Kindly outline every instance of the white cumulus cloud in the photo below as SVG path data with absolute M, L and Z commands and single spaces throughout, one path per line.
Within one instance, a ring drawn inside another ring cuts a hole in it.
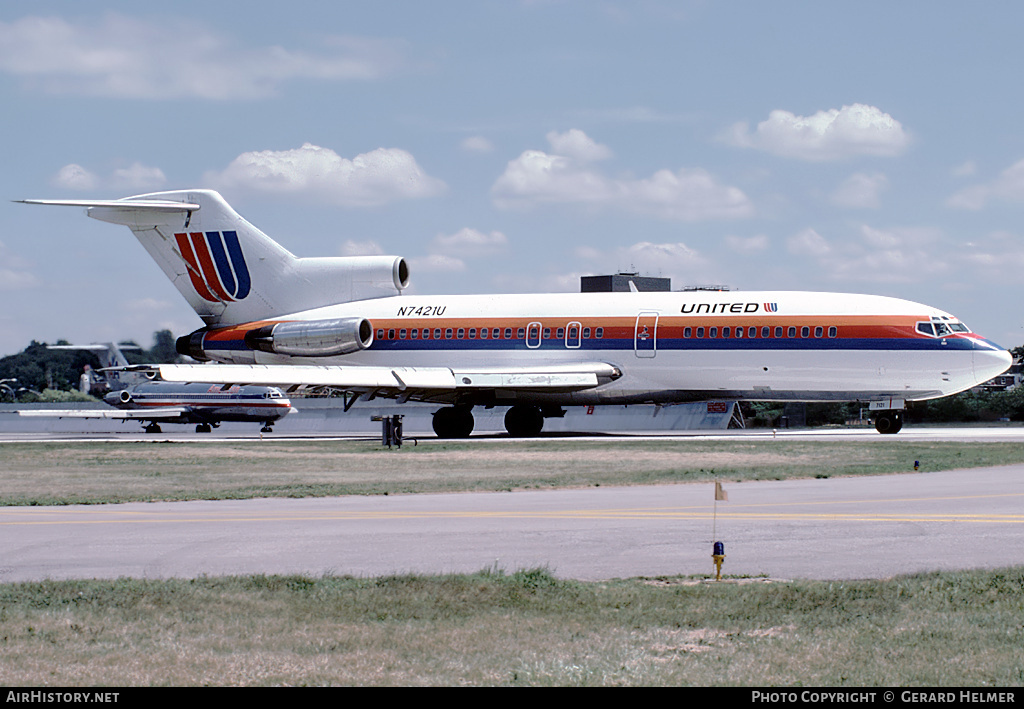
M 835 160 L 859 155 L 892 156 L 901 154 L 909 144 L 910 138 L 899 121 L 875 107 L 862 104 L 855 104 L 841 108 L 821 111 L 809 117 L 799 116 L 784 110 L 775 110 L 751 132 L 747 123 L 736 123 L 724 138 L 735 146 L 759 149 L 779 156 L 812 161 Z
M 888 179 L 884 174 L 878 173 L 869 174 L 861 173 L 855 173 L 845 180 L 829 197 L 830 201 L 836 205 L 849 208 L 878 209 L 881 205 L 881 193 L 888 185 Z
M 167 181 L 165 175 L 159 168 L 146 166 L 136 162 L 126 168 L 115 169 L 110 182 L 113 187 L 138 190 L 151 190 L 163 186 Z
M 157 189 L 167 184 L 166 176 L 160 168 L 148 166 L 136 162 L 127 167 L 114 169 L 108 176 L 103 176 L 74 163 L 63 166 L 50 181 L 56 186 L 77 191 L 92 191 L 100 189 L 141 192 Z
M 610 151 L 591 140 L 582 131 L 575 130 L 560 134 L 548 134 L 549 141 L 564 152 L 551 154 L 538 150 L 528 150 L 508 163 L 505 170 L 492 187 L 492 197 L 499 208 L 531 207 L 536 205 L 573 204 L 598 209 L 613 209 L 680 221 L 748 217 L 753 215 L 753 205 L 744 193 L 736 187 L 721 184 L 714 176 L 700 168 L 658 171 L 648 178 L 638 179 L 629 177 L 613 178 L 590 166 L 589 162 L 610 157 Z
M 902 227 L 883 229 L 862 225 L 860 242 L 851 242 L 843 258 L 835 260 L 830 266 L 836 279 L 889 282 L 912 282 L 943 275 L 951 270 L 951 261 L 957 258 L 954 251 L 941 243 L 942 234 L 939 230 L 928 227 Z
M 898 227 L 882 229 L 862 223 L 857 234 L 829 241 L 809 227 L 786 240 L 790 254 L 807 258 L 814 264 L 817 277 L 824 281 L 862 282 L 867 283 L 910 283 L 936 278 L 948 273 L 961 252 L 945 242 L 941 231 L 931 227 Z
M 30 269 L 30 264 L 25 260 L 10 251 L 3 242 L 0 242 L 0 291 L 12 291 L 35 287 L 41 283 L 38 278 Z
M 790 253 L 796 255 L 808 255 L 820 257 L 830 253 L 833 249 L 825 238 L 812 228 L 807 228 L 787 239 L 787 248 Z
M 480 136 L 471 136 L 464 139 L 460 144 L 461 149 L 467 152 L 485 154 L 493 151 L 493 144 L 487 138 Z
M 421 257 L 415 257 L 408 259 L 410 271 L 418 273 L 429 273 L 460 272 L 466 270 L 466 265 L 464 261 L 458 258 L 441 254 L 431 254 Z
M 238 188 L 254 192 L 269 192 L 300 195 L 310 200 L 343 206 L 377 206 L 400 200 L 430 197 L 440 194 L 447 188 L 444 182 L 425 173 L 410 153 L 396 148 L 381 148 L 346 159 L 329 149 L 306 143 L 301 148 L 281 151 L 257 151 L 244 153 L 233 160 L 223 171 L 206 173 L 205 183 L 220 187 Z
M 1018 284 L 1021 271 L 1024 266 L 1024 238 L 1014 233 L 1003 231 L 995 231 L 983 238 L 980 243 L 968 243 L 961 251 L 964 261 L 978 270 L 978 278 L 983 279 L 986 283 L 1003 282 Z
M 331 36 L 312 48 L 289 48 L 281 46 L 242 47 L 236 40 L 207 30 L 193 18 L 141 20 L 109 12 L 98 19 L 68 21 L 58 17 L 27 17 L 7 23 L 0 22 L 0 72 L 20 78 L 27 86 L 48 92 L 156 100 L 195 98 L 216 100 L 255 99 L 275 95 L 282 84 L 291 80 L 314 79 L 329 81 L 372 80 L 397 72 L 407 65 L 404 42 L 349 36 Z
M 357 241 L 349 239 L 345 241 L 340 248 L 340 252 L 342 256 L 384 255 L 385 251 L 378 243 L 370 240 L 366 241 Z
M 612 156 L 611 150 L 606 146 L 599 144 L 579 129 L 571 129 L 562 134 L 551 130 L 546 136 L 553 152 L 582 162 L 605 160 Z
M 643 276 L 662 276 L 687 279 L 693 281 L 702 279 L 710 263 L 699 252 L 684 243 L 655 243 L 644 241 L 605 252 L 592 247 L 580 247 L 576 249 L 577 257 L 590 261 L 594 266 L 594 270 L 603 273 L 628 272 L 636 272 Z
M 1016 202 L 1024 201 L 1024 160 L 1020 160 L 1001 172 L 997 178 L 989 182 L 969 187 L 954 194 L 947 201 L 947 205 L 951 207 L 976 211 L 982 209 L 991 201 Z
M 61 168 L 51 181 L 56 186 L 78 191 L 86 191 L 98 188 L 101 183 L 100 178 L 92 172 L 77 164 L 72 163 Z
M 731 235 L 725 237 L 725 241 L 731 250 L 737 253 L 749 255 L 763 252 L 767 250 L 770 244 L 769 239 L 766 235 L 761 234 L 750 237 L 742 237 Z
M 493 231 L 486 233 L 467 227 L 449 235 L 439 234 L 434 240 L 434 244 L 440 251 L 462 255 L 483 255 L 493 253 L 504 249 L 508 242 L 507 237 L 501 231 Z
M 972 160 L 968 160 L 963 163 L 955 167 L 951 170 L 951 174 L 956 177 L 970 177 L 977 173 L 977 164 Z

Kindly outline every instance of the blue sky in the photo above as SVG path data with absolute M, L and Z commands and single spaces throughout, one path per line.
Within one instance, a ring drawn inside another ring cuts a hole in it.
M 298 256 L 388 253 L 408 258 L 415 293 L 576 292 L 581 275 L 629 270 L 672 277 L 674 286 L 723 283 L 733 288 L 860 292 L 902 297 L 943 308 L 1006 348 L 1024 343 L 1020 275 L 1024 269 L 1024 116 L 1018 75 L 1024 65 L 1024 5 L 1017 3 L 870 2 L 848 3 L 513 1 L 273 3 L 8 2 L 0 4 L 0 195 L 0 354 L 16 353 L 31 341 L 134 339 L 147 346 L 157 328 L 184 335 L 202 324 L 126 229 L 84 218 L 80 209 L 32 207 L 7 201 L 28 198 L 114 198 L 164 189 L 217 188 L 240 213 Z

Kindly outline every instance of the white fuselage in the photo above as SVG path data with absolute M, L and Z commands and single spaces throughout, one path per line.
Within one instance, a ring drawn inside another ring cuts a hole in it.
M 206 355 L 220 362 L 252 364 L 371 365 L 397 367 L 495 367 L 602 361 L 618 367 L 624 375 L 597 388 L 573 393 L 516 395 L 515 399 L 566 404 L 661 402 L 719 399 L 824 401 L 893 398 L 916 400 L 940 397 L 970 388 L 1004 371 L 1011 363 L 1008 352 L 970 332 L 949 314 L 915 302 L 877 296 L 796 292 L 731 292 L 601 293 L 525 295 L 399 296 L 351 302 L 209 331 L 203 344 Z M 243 345 L 243 333 L 267 322 L 325 320 L 335 318 L 366 318 L 373 325 L 373 343 L 364 350 L 334 357 L 295 357 L 256 351 Z

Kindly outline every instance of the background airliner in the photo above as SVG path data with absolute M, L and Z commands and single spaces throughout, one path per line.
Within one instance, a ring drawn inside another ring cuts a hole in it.
M 440 437 L 465 437 L 473 430 L 473 406 L 508 406 L 504 424 L 511 435 L 537 435 L 546 417 L 561 415 L 566 405 L 673 403 L 705 400 L 866 401 L 876 413 L 876 428 L 885 434 L 899 431 L 905 402 L 945 396 L 970 388 L 1007 370 L 1011 354 L 973 332 L 951 314 L 918 303 L 880 296 L 797 292 L 714 292 L 435 296 L 401 296 L 410 279 L 406 261 L 396 256 L 297 258 L 238 215 L 216 191 L 190 190 L 157 193 L 116 200 L 25 200 L 29 203 L 88 207 L 88 216 L 129 227 L 206 324 L 178 341 L 178 350 L 210 365 L 158 365 L 162 379 L 230 384 L 246 383 L 289 387 L 328 386 L 347 392 L 347 403 L 382 396 L 444 404 L 434 415 L 434 429 Z
M 196 432 L 209 432 L 223 421 L 263 423 L 262 432 L 271 432 L 272 424 L 294 410 L 281 391 L 275 387 L 226 385 L 199 383 L 179 383 L 151 381 L 109 393 L 103 398 L 107 403 L 118 408 L 125 417 L 149 422 L 145 431 L 155 433 L 160 431 L 160 423 L 196 424 Z
M 29 417 L 136 420 L 142 422 L 147 433 L 161 433 L 161 423 L 194 424 L 197 432 L 209 432 L 223 421 L 263 423 L 262 432 L 272 432 L 272 424 L 293 411 L 289 401 L 276 387 L 227 385 L 200 383 L 179 383 L 152 381 L 108 393 L 103 399 L 116 409 L 74 409 L 18 410 L 19 415 Z
M 117 410 L 86 409 L 19 410 L 19 415 L 33 417 L 136 420 L 142 422 L 148 433 L 161 433 L 160 423 L 195 424 L 197 432 L 209 432 L 223 421 L 263 423 L 262 432 L 272 432 L 272 424 L 295 410 L 277 387 L 222 385 L 204 383 L 182 383 L 154 380 L 155 370 L 128 364 L 121 347 L 138 347 L 109 343 L 98 343 L 87 345 L 50 345 L 50 349 L 98 351 L 105 366 L 100 370 L 108 390 L 103 399 Z

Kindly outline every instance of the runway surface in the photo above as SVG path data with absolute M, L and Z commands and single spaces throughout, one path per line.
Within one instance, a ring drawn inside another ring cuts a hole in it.
M 909 572 L 1024 565 L 1024 466 L 885 476 L 735 483 L 723 481 L 730 501 L 715 504 L 711 483 L 519 492 L 135 504 L 90 506 L 0 508 L 4 546 L 0 560 L 0 581 L 131 576 L 153 578 L 259 573 L 345 574 L 371 576 L 398 573 L 472 572 L 495 567 L 509 571 L 542 566 L 563 577 L 591 580 L 621 577 L 711 573 L 711 542 L 719 539 L 726 544 L 725 574 L 817 579 L 880 578 Z M 991 440 L 985 433 L 966 433 L 967 439 Z
M 897 435 L 880 435 L 871 427 L 848 428 L 746 429 L 675 431 L 621 431 L 594 433 L 576 432 L 546 433 L 529 441 L 536 443 L 571 440 L 575 442 L 622 439 L 630 441 L 645 440 L 755 440 L 782 439 L 796 441 L 817 441 L 824 445 L 837 441 L 880 442 L 915 441 L 986 442 L 1017 442 L 1024 445 L 1024 428 L 1019 425 L 1000 425 L 988 427 L 907 426 Z M 226 423 L 212 433 L 196 433 L 189 427 L 176 427 L 157 434 L 149 434 L 134 428 L 118 432 L 105 431 L 95 432 L 41 431 L 7 431 L 0 429 L 0 443 L 34 442 L 173 441 L 202 441 L 206 442 L 260 440 L 380 440 L 379 433 L 355 432 L 280 432 L 261 434 L 251 426 Z M 490 442 L 500 443 L 516 440 L 503 433 L 473 434 L 469 440 L 483 444 Z M 415 439 L 436 438 L 431 430 L 405 428 L 409 444 Z

